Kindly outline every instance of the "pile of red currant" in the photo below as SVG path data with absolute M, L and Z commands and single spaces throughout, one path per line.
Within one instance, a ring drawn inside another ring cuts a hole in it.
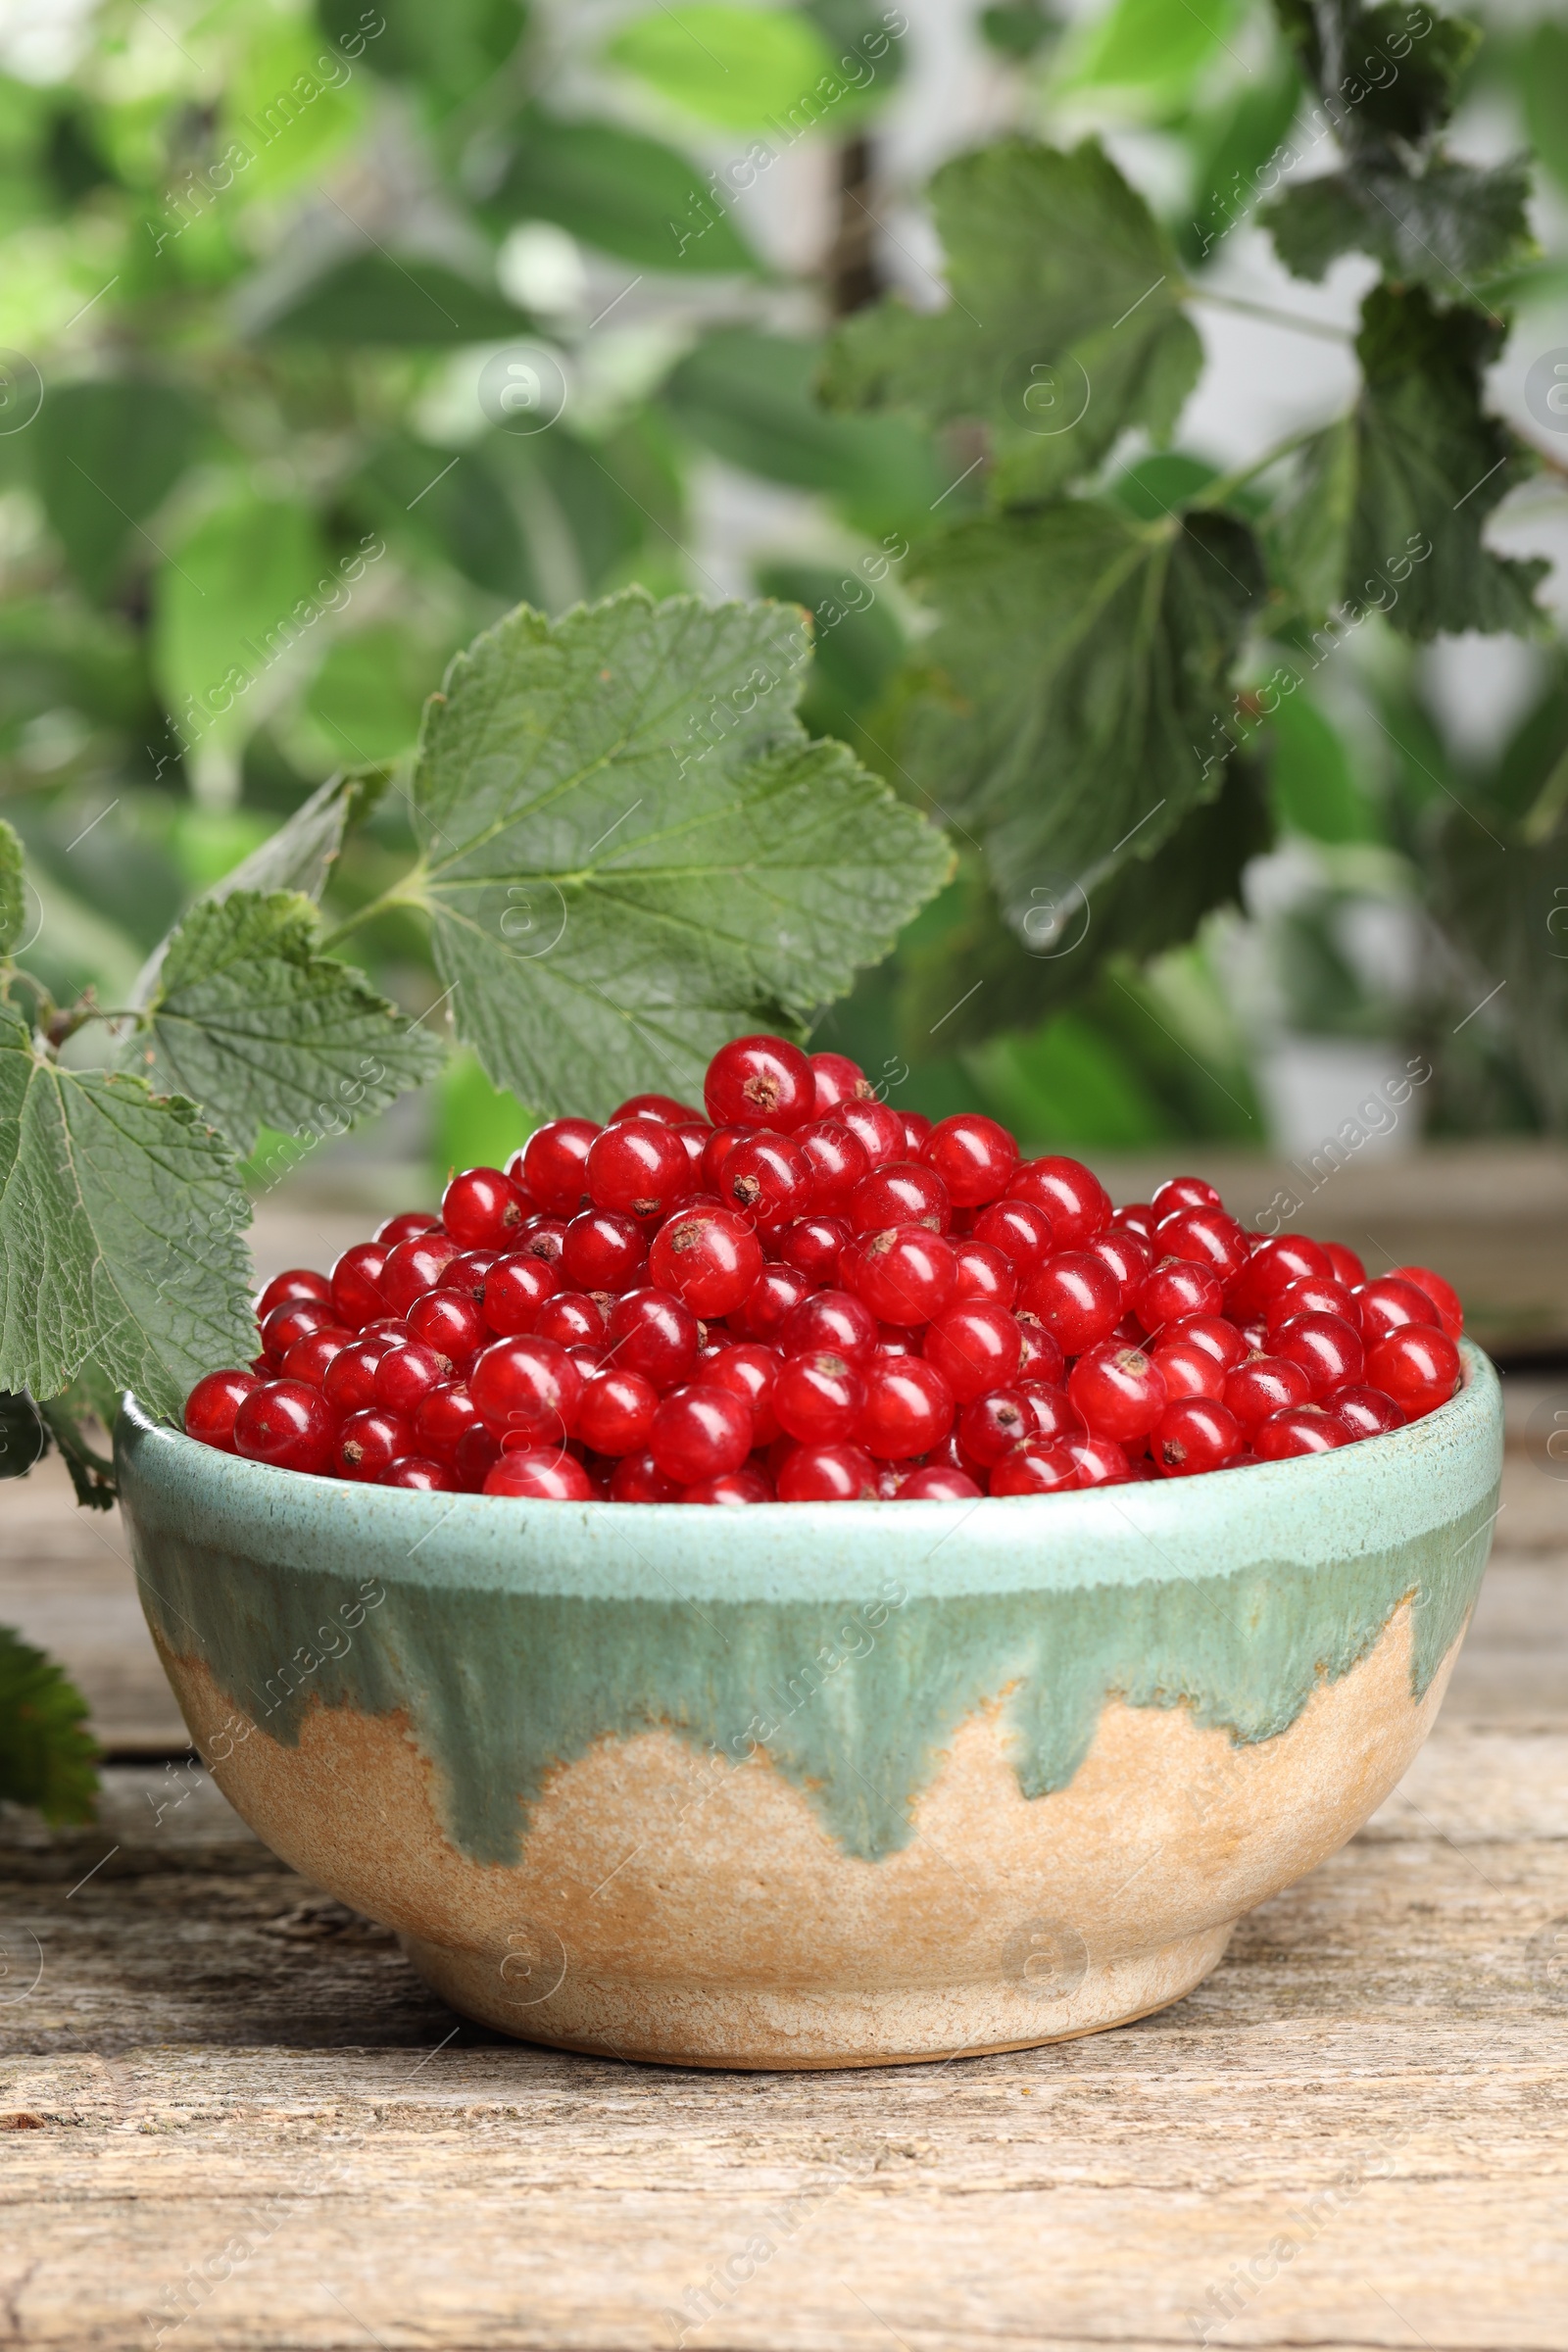
M 852 1060 L 752 1036 L 723 1046 L 706 1074 L 706 1116 L 664 1096 L 633 1097 L 604 1125 L 567 1117 L 541 1126 L 508 1169 L 472 1168 L 450 1180 L 439 1214 L 396 1215 L 331 1268 L 280 1274 L 259 1296 L 260 1352 L 250 1369 L 212 1372 L 190 1392 L 184 1425 L 201 1442 L 280 1468 L 405 1488 L 553 1499 L 709 1503 L 1011 1496 L 1206 1472 L 1324 1450 L 1396 1430 L 1446 1401 L 1460 1381 L 1460 1301 L 1442 1277 L 1416 1266 L 1374 1280 L 1341 1244 L 1248 1234 L 1200 1178 L 1175 1177 L 1149 1202 L 1115 1209 L 1095 1174 L 1068 1156 L 1021 1157 L 1013 1136 L 984 1114 L 930 1120 L 883 1103 Z

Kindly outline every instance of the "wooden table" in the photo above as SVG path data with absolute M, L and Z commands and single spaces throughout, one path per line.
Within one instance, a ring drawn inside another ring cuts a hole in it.
M 607 2063 L 508 2043 L 458 2021 L 414 1979 L 389 1936 L 305 1886 L 253 1840 L 196 1768 L 156 1756 L 182 1740 L 134 1612 L 117 1524 L 73 1517 L 58 1477 L 0 1494 L 0 1619 L 35 1628 L 79 1669 L 117 1749 L 98 1829 L 55 1837 L 16 1813 L 0 1828 L 0 2343 L 79 2347 L 329 2347 L 794 2348 L 1159 2347 L 1195 2343 L 1525 2351 L 1568 2345 L 1568 1497 L 1541 1443 L 1558 1389 L 1509 1382 L 1515 1435 L 1494 1564 L 1437 1733 L 1401 1788 L 1344 1852 L 1244 1923 L 1221 1969 L 1185 2003 L 1126 2030 L 1024 2054 L 843 2076 L 725 2076 Z

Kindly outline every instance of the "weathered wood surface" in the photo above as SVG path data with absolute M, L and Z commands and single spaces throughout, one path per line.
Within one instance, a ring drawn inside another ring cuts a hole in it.
M 456 2021 L 411 1975 L 392 1940 L 281 1870 L 189 1767 L 151 1762 L 115 1767 L 100 1826 L 55 1838 L 17 1815 L 0 1832 L 0 2342 L 77 2347 L 541 2347 L 614 2352 L 685 2341 L 702 2350 L 967 2352 L 990 2343 L 1060 2352 L 1195 2343 L 1526 2352 L 1568 2342 L 1568 1498 L 1540 1441 L 1551 1384 L 1509 1384 L 1516 1432 L 1495 1558 L 1437 1733 L 1400 1789 L 1349 1848 L 1245 1922 L 1221 1970 L 1182 2005 L 1126 2030 L 1035 2053 L 844 2076 L 742 2077 L 628 2067 L 513 2045 Z M 35 1485 L 24 1516 L 0 1503 L 1 1618 L 27 1586 L 74 1664 L 94 1670 L 100 1723 L 169 1724 L 136 1643 L 113 1518 L 84 1538 L 58 1489 Z M 35 1564 L 54 1547 L 52 1598 Z

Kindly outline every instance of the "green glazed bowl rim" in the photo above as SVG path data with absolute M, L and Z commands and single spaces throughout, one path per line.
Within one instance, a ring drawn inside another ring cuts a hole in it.
M 1501 1460 L 1502 1398 L 1494 1369 L 1481 1349 L 1463 1341 L 1464 1383 L 1449 1403 L 1402 1430 L 1327 1452 L 1197 1477 L 1045 1495 L 956 1501 L 768 1504 L 708 1509 L 422 1494 L 278 1470 L 218 1451 L 155 1421 L 131 1395 L 124 1398 L 115 1440 L 122 1492 L 155 1572 L 158 1528 L 233 1560 L 249 1557 L 343 1571 L 346 1549 L 357 1568 L 402 1586 L 632 1598 L 836 1599 L 893 1574 L 906 1591 L 932 1595 L 1206 1579 L 1260 1565 L 1385 1555 L 1393 1542 L 1451 1525 L 1493 1494 Z

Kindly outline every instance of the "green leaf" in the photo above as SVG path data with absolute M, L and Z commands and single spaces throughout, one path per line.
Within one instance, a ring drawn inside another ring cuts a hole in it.
M 82 1728 L 88 1713 L 87 1705 L 58 1666 L 8 1628 L 0 1627 L 0 1799 L 35 1808 L 56 1825 L 91 1822 L 98 1783 L 95 1769 L 96 1743 Z
M 1522 53 L 1518 80 L 1529 137 L 1540 159 L 1562 187 L 1568 188 L 1568 25 L 1544 20 L 1537 24 Z
M 930 199 L 947 259 L 952 301 L 937 315 L 917 314 L 896 296 L 847 321 L 832 347 L 824 379 L 825 397 L 842 408 L 906 408 L 934 422 L 974 417 L 990 424 L 997 463 L 995 492 L 1002 502 L 1033 500 L 1101 460 L 1126 428 L 1142 423 L 1157 441 L 1168 436 L 1199 372 L 1202 347 L 1180 308 L 1181 278 L 1176 251 L 1144 203 L 1094 140 L 1069 153 L 1012 138 L 945 165 L 931 183 Z
M 139 526 L 157 509 L 194 458 L 203 423 L 198 410 L 184 392 L 143 378 L 68 384 L 46 398 L 32 437 L 38 486 L 49 520 L 78 580 L 91 596 L 101 599 L 114 585 L 127 553 L 137 553 L 145 566 L 157 554 L 156 544 Z
M 0 957 L 9 956 L 23 936 L 24 920 L 24 855 L 21 841 L 11 824 L 0 818 Z
M 1285 827 L 1309 838 L 1333 844 L 1368 841 L 1378 836 L 1366 802 L 1356 785 L 1344 740 L 1316 705 L 1298 691 L 1281 702 L 1272 721 L 1274 793 Z
M 629 22 L 607 43 L 605 59 L 631 74 L 680 110 L 729 130 L 759 129 L 777 116 L 791 121 L 801 110 L 832 103 L 822 85 L 839 87 L 833 55 L 819 30 L 803 12 L 782 7 L 761 9 L 720 4 L 720 0 L 694 0 L 694 4 L 659 8 Z M 806 127 L 817 118 L 808 111 Z
M 0 1386 L 49 1398 L 68 1386 L 90 1355 L 115 1385 L 133 1389 L 154 1412 L 176 1418 L 193 1382 L 214 1365 L 246 1362 L 255 1347 L 243 1235 L 250 1213 L 227 1148 L 188 1102 L 159 1100 L 134 1076 L 67 1070 L 36 1053 L 26 1024 L 10 1005 L 0 1003 Z
M 361 60 L 380 76 L 416 82 L 421 95 L 436 97 L 440 111 L 456 105 L 490 82 L 514 53 L 528 18 L 518 0 L 445 0 L 438 10 L 426 0 L 378 0 L 372 11 L 360 0 L 317 0 L 317 16 L 324 33 L 351 59 Z
M 1072 906 L 1128 857 L 1152 857 L 1189 811 L 1219 789 L 1212 753 L 1230 666 L 1262 591 L 1259 559 L 1249 529 L 1229 516 L 1201 513 L 1149 526 L 1111 506 L 1076 500 L 1025 516 L 973 521 L 927 550 L 922 568 L 939 619 L 923 646 L 923 682 L 904 714 L 902 759 L 914 783 L 954 823 L 982 839 L 989 872 L 1009 920 L 1032 947 L 1054 944 L 1052 909 L 1065 924 Z
M 1216 54 L 1225 47 L 1241 12 L 1236 0 L 1211 0 L 1200 11 L 1170 6 L 1170 0 L 1113 0 L 1113 6 L 1088 23 L 1064 66 L 1058 87 L 1068 92 L 1110 89 L 1150 93 L 1165 104 L 1178 102 Z
M 352 257 L 311 282 L 290 306 L 269 318 L 264 331 L 274 338 L 336 346 L 348 345 L 438 347 L 506 340 L 529 329 L 529 318 L 494 289 L 478 285 L 442 264 L 418 257 L 372 253 Z
M 988 47 L 1014 63 L 1023 63 L 1034 57 L 1060 27 L 1055 16 L 1039 0 L 1004 0 L 1004 4 L 982 7 L 977 20 L 980 35 Z
M 1460 949 L 1469 977 L 1463 1012 L 1500 989 L 1479 1025 L 1497 1025 L 1509 1036 L 1542 1122 L 1553 1135 L 1568 1132 L 1568 1059 L 1562 1049 L 1568 1022 L 1568 819 L 1560 805 L 1549 828 L 1516 833 L 1502 846 L 1461 809 L 1444 810 L 1431 858 L 1434 913 L 1450 940 Z
M 689 1093 L 719 1042 L 766 1021 L 799 1024 L 879 956 L 948 869 L 947 844 L 838 745 L 809 743 L 794 712 L 809 643 L 799 615 L 771 605 L 707 607 L 686 596 L 659 605 L 633 589 L 553 624 L 528 609 L 510 615 L 456 661 L 427 711 L 414 786 L 435 956 L 461 1033 L 475 1047 L 492 1080 L 534 1107 L 602 1114 L 626 1092 L 649 1086 Z
M 602 122 L 564 120 L 535 112 L 525 118 L 518 142 L 502 179 L 485 202 L 486 217 L 499 223 L 534 219 L 551 220 L 585 242 L 646 268 L 686 272 L 757 271 L 760 264 L 736 227 L 730 210 L 687 160 L 663 143 Z
M 1395 0 L 1367 9 L 1356 0 L 1275 0 L 1276 15 L 1310 82 L 1319 90 L 1341 146 L 1350 152 L 1378 148 L 1395 139 L 1415 147 L 1435 134 L 1450 116 L 1460 81 L 1483 36 L 1477 24 Z
M 837 495 L 870 522 L 925 514 L 943 485 L 929 443 L 904 420 L 853 418 L 825 414 L 810 390 L 820 351 L 816 345 L 735 326 L 713 331 L 676 367 L 664 385 L 664 398 L 682 429 L 727 463 L 765 478 Z
M 878 598 L 864 575 L 803 563 L 779 562 L 760 567 L 755 582 L 763 595 L 806 608 L 812 619 L 812 662 L 801 708 L 802 718 L 813 734 L 848 737 L 857 717 L 873 705 L 891 681 L 905 651 L 905 634 L 886 598 Z
M 1416 176 L 1395 167 L 1332 174 L 1294 185 L 1259 215 L 1288 270 L 1317 282 L 1342 254 L 1357 250 L 1371 255 L 1391 276 L 1406 282 L 1422 282 L 1449 299 L 1473 295 L 1474 283 L 1523 264 L 1538 251 L 1526 217 L 1531 173 L 1521 161 L 1484 170 L 1440 156 Z
M 183 1094 L 200 1104 L 243 1155 L 252 1151 L 260 1125 L 336 1134 L 434 1074 L 444 1057 L 437 1042 L 379 996 L 360 972 L 317 952 L 318 917 L 304 896 L 237 891 L 195 906 L 170 940 L 156 992 L 124 1054 L 159 1092 Z
M 308 652 L 323 607 L 318 596 L 325 568 L 312 512 L 302 504 L 245 496 L 209 514 L 173 546 L 157 574 L 153 649 L 154 671 L 181 735 L 193 747 L 198 772 L 209 760 L 229 761 L 266 710 L 272 668 L 302 643 Z
M 1202 262 L 1227 233 L 1250 216 L 1259 197 L 1263 172 L 1286 139 L 1300 104 L 1301 79 L 1290 56 L 1282 56 L 1268 72 L 1254 74 L 1221 104 L 1189 118 L 1184 136 L 1192 156 L 1196 200 L 1176 233 L 1183 258 L 1191 267 Z
M 338 758 L 357 761 L 392 760 L 411 748 L 416 739 L 423 700 L 438 682 L 439 668 L 426 648 L 406 630 L 391 622 L 368 628 L 333 643 L 306 697 L 306 710 L 330 741 Z
M 382 528 L 432 552 L 480 587 L 510 603 L 527 595 L 535 584 L 519 526 L 500 480 L 482 449 L 468 448 L 456 455 L 402 436 L 374 454 L 354 485 Z

